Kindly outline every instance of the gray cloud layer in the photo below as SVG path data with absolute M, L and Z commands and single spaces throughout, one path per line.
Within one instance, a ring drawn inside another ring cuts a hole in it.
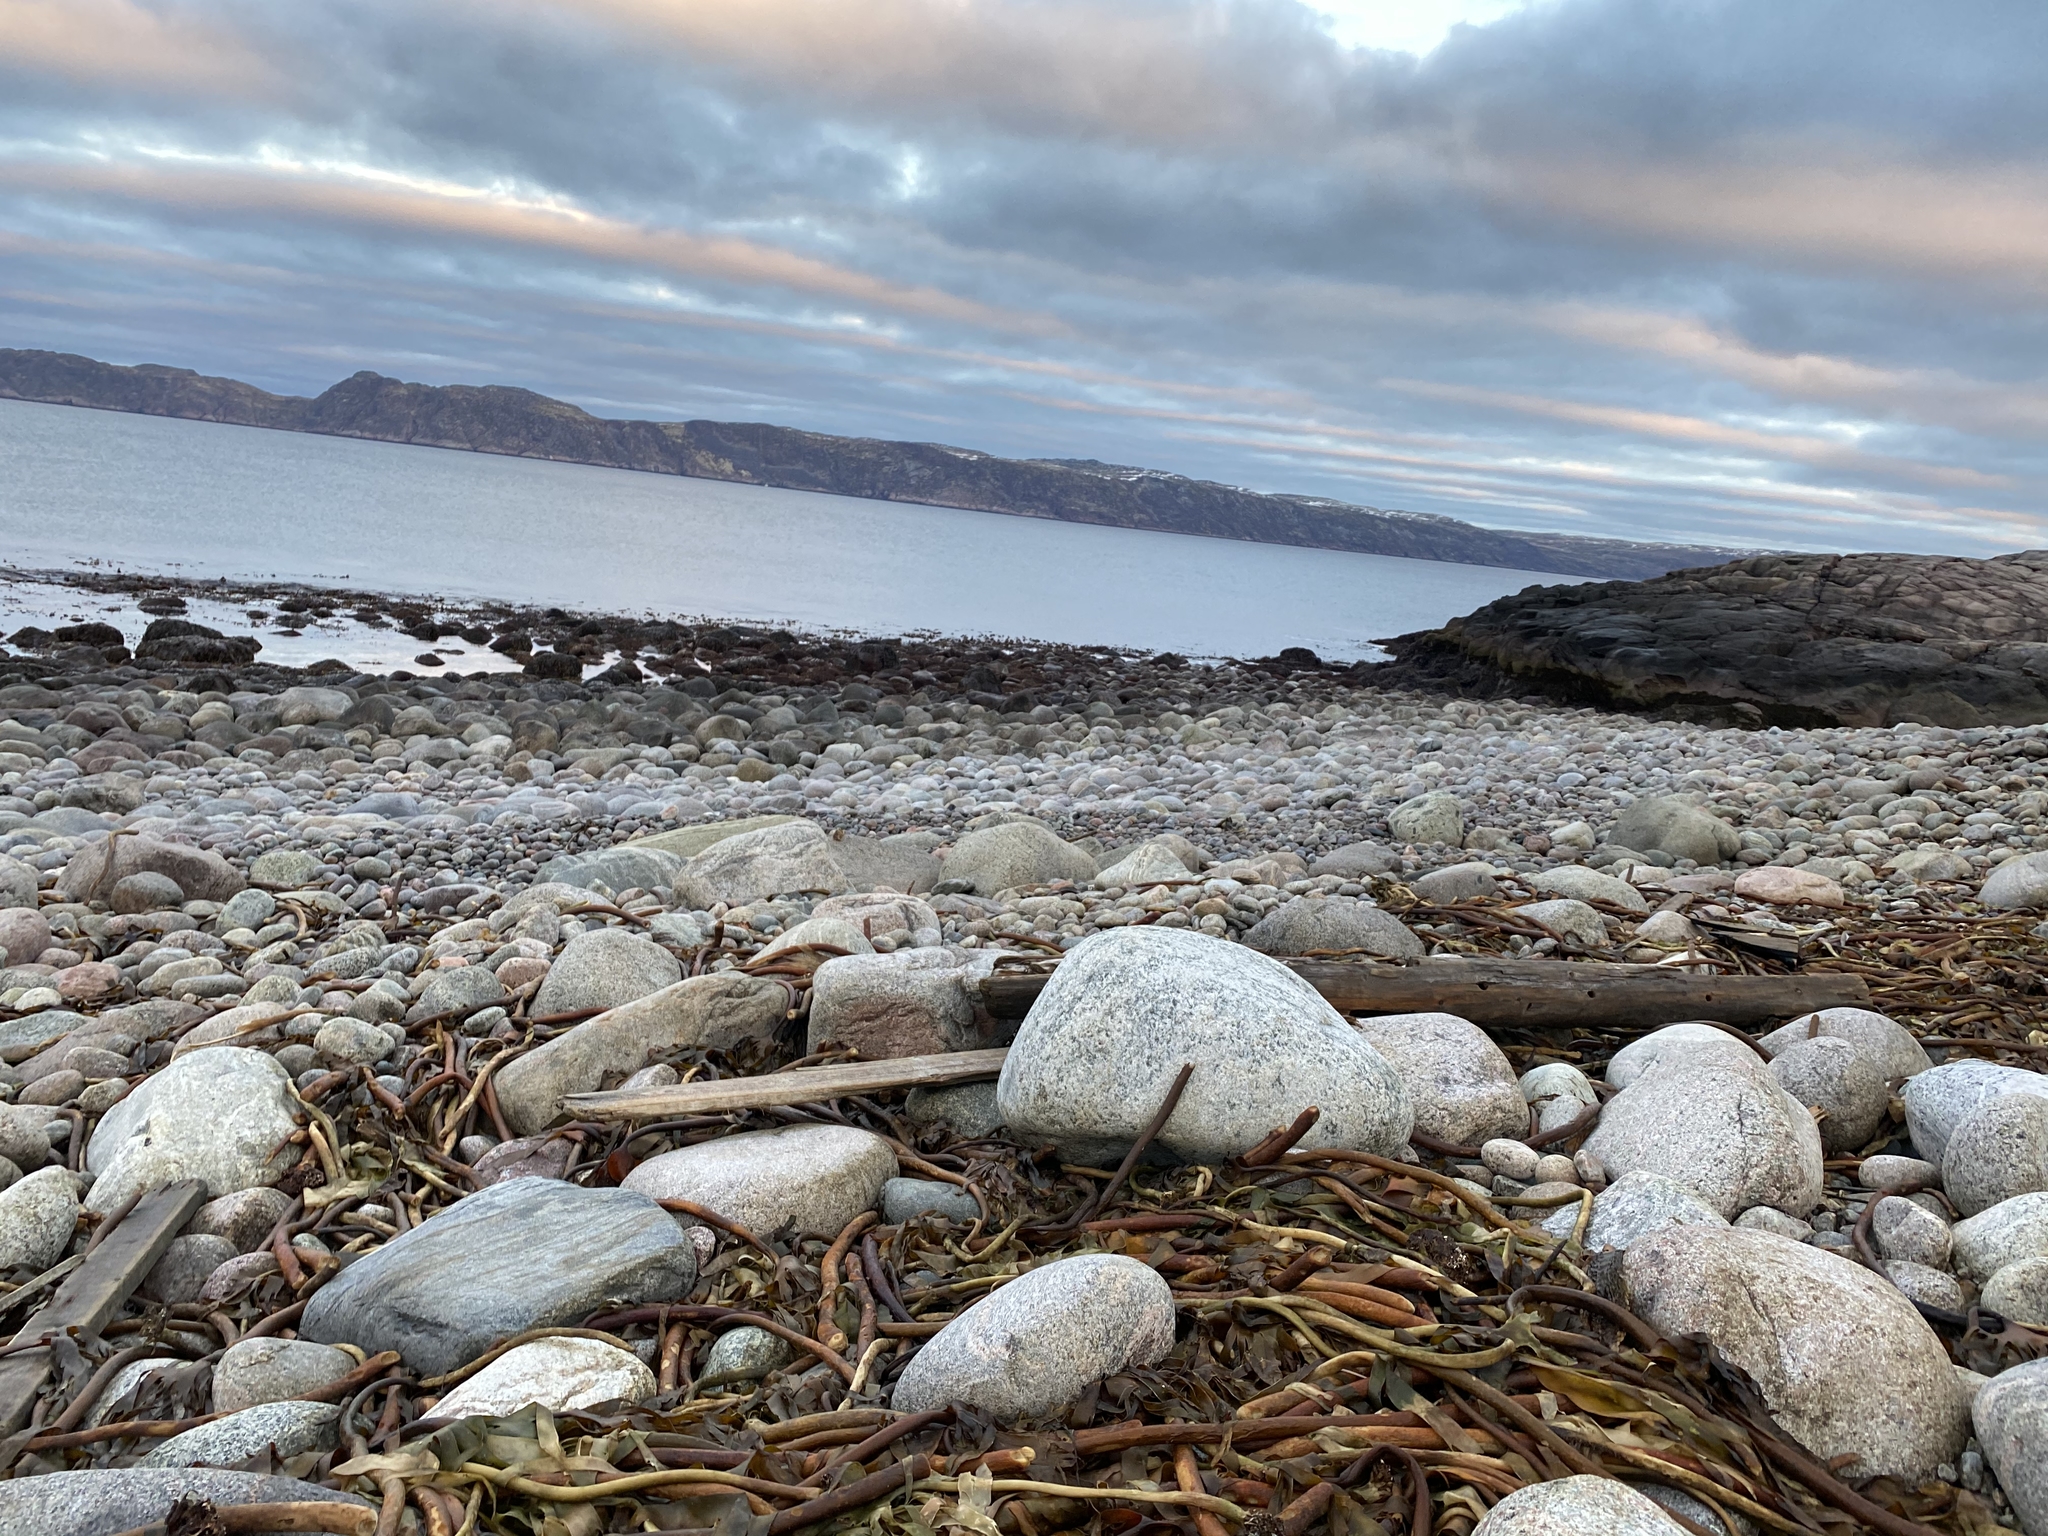
M 2048 15 L 2034 0 L 1944 8 L 1887 0 L 1560 0 L 1453 34 L 1427 57 L 1340 48 L 1294 0 L 376 0 L 342 8 L 252 0 L 0 0 L 0 343 L 189 365 L 303 392 L 363 366 L 431 382 L 519 382 L 608 414 L 699 415 L 955 442 L 1003 453 L 1090 456 L 1517 527 L 1730 543 L 1991 553 L 2047 543 L 2048 98 L 2038 86 Z

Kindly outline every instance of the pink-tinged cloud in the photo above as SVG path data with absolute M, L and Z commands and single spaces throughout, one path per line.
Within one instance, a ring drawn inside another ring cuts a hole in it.
M 0 74 L 48 75 L 79 83 L 198 95 L 225 93 L 264 98 L 281 94 L 285 81 L 272 65 L 232 32 L 180 15 L 127 0 L 0 0 Z
M 1934 282 L 1967 280 L 2040 293 L 2048 290 L 2048 175 L 2035 163 L 1923 164 L 1836 153 L 1826 146 L 1795 142 L 1742 145 L 1715 159 L 1668 162 L 1613 157 L 1503 158 L 1476 176 L 1495 198 L 1596 226 L 1602 233 L 1652 238 L 1693 249 L 1712 249 L 1834 273 L 1860 271 Z
M 1725 449 L 1769 460 L 1797 463 L 1820 469 L 1895 477 L 1943 487 L 1978 489 L 2010 487 L 2011 478 L 1962 467 L 1934 464 L 1873 453 L 1831 439 L 1801 434 L 1769 432 L 1696 417 L 1416 380 L 1388 379 L 1385 385 L 1411 394 L 1675 442 Z
M 930 288 L 893 283 L 760 242 L 642 226 L 565 207 L 461 189 L 438 190 L 417 183 L 337 177 L 278 170 L 37 161 L 0 164 L 0 185 L 167 208 L 186 215 L 304 218 L 379 233 L 415 236 L 428 241 L 460 239 L 587 259 L 692 280 L 771 288 L 909 318 L 1001 331 L 1053 334 L 1065 328 L 1052 318 L 996 308 Z

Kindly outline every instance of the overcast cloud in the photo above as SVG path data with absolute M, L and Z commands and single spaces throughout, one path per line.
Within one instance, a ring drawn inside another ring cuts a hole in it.
M 1015 455 L 1091 457 L 1522 528 L 1747 545 L 1998 553 L 2048 544 L 2048 92 L 2048 8 L 2033 0 L 1930 7 L 1919 0 L 1332 0 L 1330 13 L 1284 0 L 413 0 L 0 0 L 0 344 L 186 365 L 306 394 L 362 367 L 422 381 L 519 383 L 608 415 L 766 420 L 826 431 L 935 440 Z

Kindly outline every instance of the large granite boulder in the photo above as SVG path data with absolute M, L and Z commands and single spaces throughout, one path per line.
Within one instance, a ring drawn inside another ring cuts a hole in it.
M 352 1343 L 369 1353 L 393 1349 L 422 1377 L 453 1371 L 503 1340 L 532 1328 L 576 1324 L 598 1308 L 681 1300 L 696 1281 L 696 1248 L 681 1225 L 648 1197 L 626 1189 L 588 1189 L 550 1179 L 524 1177 L 486 1187 L 360 1258 L 315 1293 L 298 1327 L 302 1338 L 324 1343 Z
M 1311 1104 L 1324 1112 L 1301 1145 L 1394 1153 L 1405 1145 L 1415 1117 L 1411 1100 L 1396 1069 L 1304 980 L 1276 961 L 1223 940 L 1187 931 L 1147 926 L 1100 932 L 1074 947 L 1038 996 L 1009 1051 L 996 1095 L 1003 1121 L 1020 1139 L 1057 1142 L 1071 1157 L 1114 1159 L 1144 1132 L 1184 1062 L 1196 1070 L 1157 1142 L 1161 1149 L 1190 1161 L 1215 1162 L 1246 1150 Z
M 601 886 L 614 892 L 623 892 L 636 887 L 650 890 L 660 886 L 672 886 L 687 862 L 682 856 L 640 843 L 631 843 L 555 857 L 539 870 L 540 880 L 594 889 Z
M 1849 1259 L 1763 1230 L 1686 1227 L 1651 1235 L 1628 1249 L 1622 1275 L 1634 1311 L 1669 1337 L 1701 1333 L 1756 1382 L 1775 1419 L 1818 1459 L 1856 1455 L 1850 1476 L 1892 1475 L 1914 1483 L 1959 1456 L 1969 1432 L 1968 1405 L 1942 1341 L 1890 1281 Z
M 599 1089 L 608 1075 L 627 1076 L 646 1066 L 655 1053 L 690 1048 L 728 1049 L 743 1042 L 773 1040 L 784 1020 L 789 994 L 779 983 L 734 972 L 684 979 L 602 1013 L 509 1063 L 493 1080 L 499 1104 L 508 1124 L 523 1137 L 535 1134 L 557 1119 L 563 1095 Z
M 891 1403 L 898 1412 L 921 1412 L 963 1402 L 1002 1423 L 1034 1418 L 1067 1408 L 1090 1384 L 1127 1369 L 1155 1364 L 1173 1347 L 1176 1315 L 1170 1287 L 1151 1266 L 1123 1255 L 1095 1254 L 1054 1261 L 1019 1276 L 956 1318 L 921 1348 L 895 1384 Z
M 1997 910 L 2048 910 L 2048 852 L 2036 852 L 2017 856 L 1998 865 L 1984 882 L 1979 893 L 1979 900 L 1986 907 Z

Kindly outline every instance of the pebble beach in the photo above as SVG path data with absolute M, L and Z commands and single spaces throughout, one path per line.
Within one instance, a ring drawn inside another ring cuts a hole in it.
M 149 1469 L 207 1464 L 454 1533 L 470 1489 L 368 1461 L 464 1417 L 430 1381 L 466 1371 L 473 1415 L 626 1403 L 688 1464 L 817 1491 L 997 1453 L 996 1481 L 1029 1471 L 1030 1425 L 1115 1423 L 1096 1383 L 1223 1362 L 1244 1377 L 1218 1414 L 1306 1412 L 1309 1382 L 1400 1417 L 1431 1375 L 1387 1391 L 1385 1361 L 1493 1348 L 1515 1284 L 1569 1284 L 1674 1336 L 1706 1333 L 1755 1380 L 1780 1429 L 1918 1530 L 2048 1529 L 2048 1099 L 2038 962 L 2048 950 L 2048 727 L 1721 729 L 1558 704 L 1401 691 L 1303 652 L 1239 661 L 936 637 L 859 638 L 513 609 L 462 618 L 495 671 L 425 651 L 411 668 L 269 667 L 158 583 L 134 625 L 18 633 L 0 664 L 0 1114 L 0 1263 L 19 1326 L 101 1228 L 183 1180 L 199 1185 L 120 1312 L 182 1372 L 153 1390 L 110 1328 L 21 1402 L 64 1443 L 10 1439 L 0 1518 L 50 1476 L 120 1512 L 144 1507 Z M 1872 1007 L 1828 1009 L 1752 1037 L 1687 1022 L 1537 1038 L 1434 1013 L 1345 1020 L 1278 962 L 1331 956 L 1415 966 L 1524 961 L 1655 967 L 1699 978 L 1826 970 L 1868 978 Z M 1682 1478 L 1613 1484 L 1469 1416 L 1444 1433 L 1426 1410 L 1425 1449 L 1486 1459 L 1437 1530 L 1756 1529 Z M 1000 1081 L 631 1132 L 564 1101 L 745 1071 L 1009 1046 Z M 1125 1450 L 1108 1484 L 1315 1521 L 1404 1519 L 1405 1485 L 1340 1493 L 1343 1425 L 1279 1458 Z M 1394 1160 L 1354 1202 L 1203 1234 L 1225 1184 L 1258 1185 L 1251 1152 L 1313 1102 L 1325 1117 L 1294 1144 Z M 1377 1307 L 1349 1375 L 1300 1328 L 1255 1367 L 1188 1319 L 1307 1284 L 1321 1252 L 1329 1294 Z M 1063 1191 L 1112 1216 L 1118 1158 L 1154 1137 L 1154 1165 L 1115 1196 L 1174 1242 L 1048 1234 Z M 867 1448 L 878 1427 L 964 1403 L 1004 1435 L 919 1441 Z M 615 1249 L 564 1288 L 505 1258 L 601 1229 Z M 1016 1489 L 1002 1536 L 1124 1527 Z M 1022 1026 L 990 1017 L 978 988 L 996 974 L 1051 976 Z M 1735 1467 L 1742 1497 L 1778 1520 L 1833 1496 Z M 980 1328 L 1047 1340 L 1033 1362 L 982 1380 Z M 621 1497 L 587 1530 L 665 1529 L 685 1511 Z M 785 1530 L 868 1509 L 869 1498 L 823 1509 L 743 1488 Z M 1199 1061 L 1185 1110 L 1145 1130 L 1182 1053 Z M 1487 1388 L 1550 1393 L 1560 1364 L 1528 1356 Z M 364 612 L 436 638 L 418 601 L 353 597 Z M 780 1422 L 853 1437 L 777 1461 Z M 118 1435 L 124 1414 L 208 1437 L 180 1462 L 167 1434 Z M 1867 1372 L 1815 1366 L 1846 1316 Z M 1382 1197 L 1450 1242 L 1444 1250 L 1387 1227 Z M 1133 1422 L 1172 1418 L 1148 1385 L 1122 1395 Z M 982 1308 L 934 1303 L 961 1276 L 994 1291 Z M 1771 1296 L 1754 1317 L 1727 1310 L 1732 1284 Z M 482 1300 L 432 1280 L 473 1267 Z

